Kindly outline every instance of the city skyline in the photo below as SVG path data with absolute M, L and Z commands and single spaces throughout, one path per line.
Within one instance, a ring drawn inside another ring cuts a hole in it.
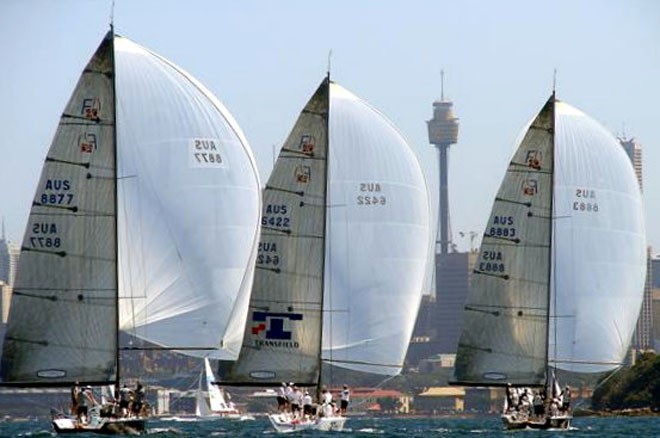
M 660 6 L 651 1 L 556 2 L 550 10 L 522 1 L 451 3 L 427 1 L 369 3 L 340 1 L 327 5 L 291 1 L 195 2 L 194 8 L 181 2 L 145 2 L 116 2 L 114 14 L 115 31 L 168 58 L 200 80 L 227 106 L 249 139 L 258 161 L 263 184 L 272 166 L 273 151 L 281 145 L 297 115 L 326 72 L 330 49 L 332 78 L 379 109 L 394 122 L 414 146 L 434 191 L 433 202 L 437 203 L 437 151 L 428 142 L 426 123 L 440 94 L 440 71 L 445 69 L 445 98 L 452 100 L 461 128 L 458 144 L 450 150 L 449 162 L 449 196 L 452 238 L 461 250 L 470 249 L 470 232 L 482 233 L 495 194 L 519 132 L 552 92 L 553 70 L 557 69 L 557 96 L 591 115 L 616 135 L 636 138 L 644 147 L 645 174 L 644 179 L 648 242 L 660 253 L 660 230 L 650 219 L 660 214 L 660 176 L 651 171 L 660 160 L 660 133 L 655 125 L 655 102 L 660 99 L 657 77 L 660 72 Z M 0 88 L 0 116 L 4 122 L 0 145 L 0 216 L 5 218 L 8 240 L 20 243 L 41 167 L 63 109 L 81 71 L 108 28 L 112 1 L 64 0 L 60 2 L 8 0 L 0 5 L 0 43 L 7 67 Z

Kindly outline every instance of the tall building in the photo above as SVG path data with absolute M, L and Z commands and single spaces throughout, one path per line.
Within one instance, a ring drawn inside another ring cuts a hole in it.
M 448 154 L 450 146 L 457 143 L 458 135 L 458 119 L 453 112 L 453 103 L 444 98 L 444 83 L 442 83 L 440 100 L 433 101 L 433 118 L 427 121 L 429 141 L 439 152 L 439 197 L 438 232 L 434 254 L 435 280 L 436 296 L 423 299 L 411 343 L 408 351 L 407 363 L 415 368 L 420 360 L 442 353 L 456 353 L 456 345 L 462 324 L 463 307 L 469 286 L 468 253 L 452 252 L 453 246 L 450 234 L 448 172 Z M 444 82 L 444 71 L 441 78 Z
M 458 131 L 458 121 L 453 112 L 453 103 L 444 99 L 444 85 L 442 82 L 441 87 L 441 100 L 433 102 L 433 118 L 427 122 L 429 142 L 439 149 L 439 175 L 440 179 L 439 190 L 439 215 L 438 235 L 439 250 L 435 253 L 446 254 L 449 252 L 450 239 L 449 234 L 449 214 L 448 191 L 448 154 L 450 146 L 457 143 Z M 442 80 L 444 80 L 444 71 L 443 74 Z
M 644 297 L 631 347 L 636 350 L 648 350 L 654 348 L 653 333 L 653 288 L 652 283 L 653 269 L 653 265 L 651 257 L 651 248 L 649 248 L 647 258 L 647 276 L 644 291 Z M 631 161 L 641 190 L 643 190 L 642 145 L 634 138 L 619 137 L 619 142 Z
M 0 237 L 0 281 L 9 284 L 10 265 L 10 261 L 8 243 L 5 236 L 5 229 L 4 218 L 2 224 L 2 234 Z

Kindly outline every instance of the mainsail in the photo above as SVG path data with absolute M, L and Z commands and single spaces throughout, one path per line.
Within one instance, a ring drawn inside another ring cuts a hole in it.
M 547 367 L 579 372 L 601 372 L 611 370 L 621 365 L 633 332 L 641 304 L 645 271 L 645 236 L 640 191 L 630 162 L 612 134 L 584 113 L 552 97 L 529 127 L 510 164 L 493 206 L 472 280 L 472 287 L 466 303 L 464 325 L 459 342 L 455 373 L 457 383 L 469 385 L 539 385 L 545 383 Z
M 265 190 L 261 238 L 244 344 L 237 362 L 225 381 L 231 384 L 278 385 L 284 381 L 304 385 L 318 385 L 321 359 L 338 366 L 392 376 L 401 369 L 421 298 L 424 274 L 431 236 L 429 198 L 421 168 L 412 150 L 391 123 L 371 107 L 348 91 L 326 79 L 306 105 L 281 151 Z
M 21 254 L 11 304 L 1 363 L 2 382 L 30 385 L 47 384 L 71 385 L 76 381 L 107 383 L 116 381 L 117 323 L 117 259 L 115 183 L 115 115 L 113 45 L 112 35 L 108 34 L 84 70 L 62 115 L 52 144 L 47 154 L 30 212 L 21 248 Z
M 161 57 L 109 31 L 84 71 L 63 114 L 46 158 L 24 236 L 1 362 L 2 383 L 17 385 L 69 385 L 76 381 L 92 384 L 113 383 L 118 379 L 118 327 L 157 346 L 211 357 L 234 358 L 238 352 L 246 317 L 259 229 L 260 193 L 256 163 L 243 134 L 219 101 L 195 79 Z
M 537 385 L 544 383 L 547 360 L 547 341 L 550 283 L 552 207 L 552 183 L 554 146 L 554 95 L 546 104 L 532 123 L 512 159 L 496 196 L 483 239 L 479 256 L 473 273 L 471 290 L 465 305 L 464 326 L 459 341 L 455 372 L 458 382 L 464 384 L 505 384 Z
M 278 385 L 283 381 L 294 381 L 302 385 L 315 385 L 318 381 L 320 370 L 323 286 L 325 250 L 326 184 L 328 145 L 328 118 L 329 80 L 325 79 L 305 106 L 283 146 L 263 193 L 263 208 L 261 238 L 244 342 L 237 363 L 225 380 L 262 385 Z

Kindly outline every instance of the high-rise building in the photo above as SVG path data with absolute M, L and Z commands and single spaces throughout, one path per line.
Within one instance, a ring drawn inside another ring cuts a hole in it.
M 5 236 L 5 229 L 4 218 L 2 224 L 2 234 L 0 237 L 0 281 L 5 283 L 9 283 L 10 265 L 10 261 L 8 243 Z
M 651 248 L 649 248 L 647 259 L 647 276 L 644 291 L 644 297 L 631 347 L 636 350 L 648 350 L 654 348 L 653 333 L 653 289 L 652 285 L 653 265 L 651 258 Z M 641 190 L 643 190 L 642 146 L 635 138 L 619 137 L 619 142 L 631 161 Z
M 440 180 L 439 189 L 439 213 L 438 235 L 439 250 L 435 253 L 446 254 L 449 252 L 450 239 L 449 232 L 448 176 L 448 154 L 450 146 L 457 143 L 458 131 L 458 119 L 453 112 L 453 102 L 444 99 L 444 83 L 441 83 L 441 100 L 433 102 L 433 118 L 427 122 L 429 142 L 439 149 L 439 176 Z M 444 80 L 444 71 L 442 75 L 442 82 Z
M 453 112 L 453 103 L 444 98 L 444 72 L 442 72 L 441 99 L 433 102 L 433 118 L 427 122 L 429 141 L 439 152 L 439 197 L 438 232 L 434 254 L 435 297 L 430 296 L 422 301 L 419 314 L 408 353 L 407 360 L 411 366 L 417 366 L 420 360 L 441 353 L 455 353 L 457 340 L 462 324 L 463 306 L 468 292 L 468 253 L 451 252 L 453 248 L 450 232 L 448 193 L 448 154 L 450 146 L 457 143 L 458 131 L 458 119 Z

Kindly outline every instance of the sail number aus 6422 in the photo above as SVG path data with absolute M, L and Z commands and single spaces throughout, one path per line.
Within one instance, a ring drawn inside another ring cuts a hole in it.
M 277 228 L 290 228 L 290 219 L 288 215 L 288 206 L 284 204 L 279 205 L 269 204 L 264 207 L 264 213 L 261 220 L 262 226 L 267 226 Z
M 364 182 L 359 184 L 359 190 L 362 194 L 357 195 L 357 205 L 371 205 L 375 206 L 380 205 L 386 205 L 387 201 L 386 196 L 382 192 L 382 188 L 380 183 L 376 182 Z
M 257 265 L 266 266 L 278 266 L 280 263 L 280 257 L 277 252 L 277 244 L 274 242 L 260 242 L 258 248 Z

